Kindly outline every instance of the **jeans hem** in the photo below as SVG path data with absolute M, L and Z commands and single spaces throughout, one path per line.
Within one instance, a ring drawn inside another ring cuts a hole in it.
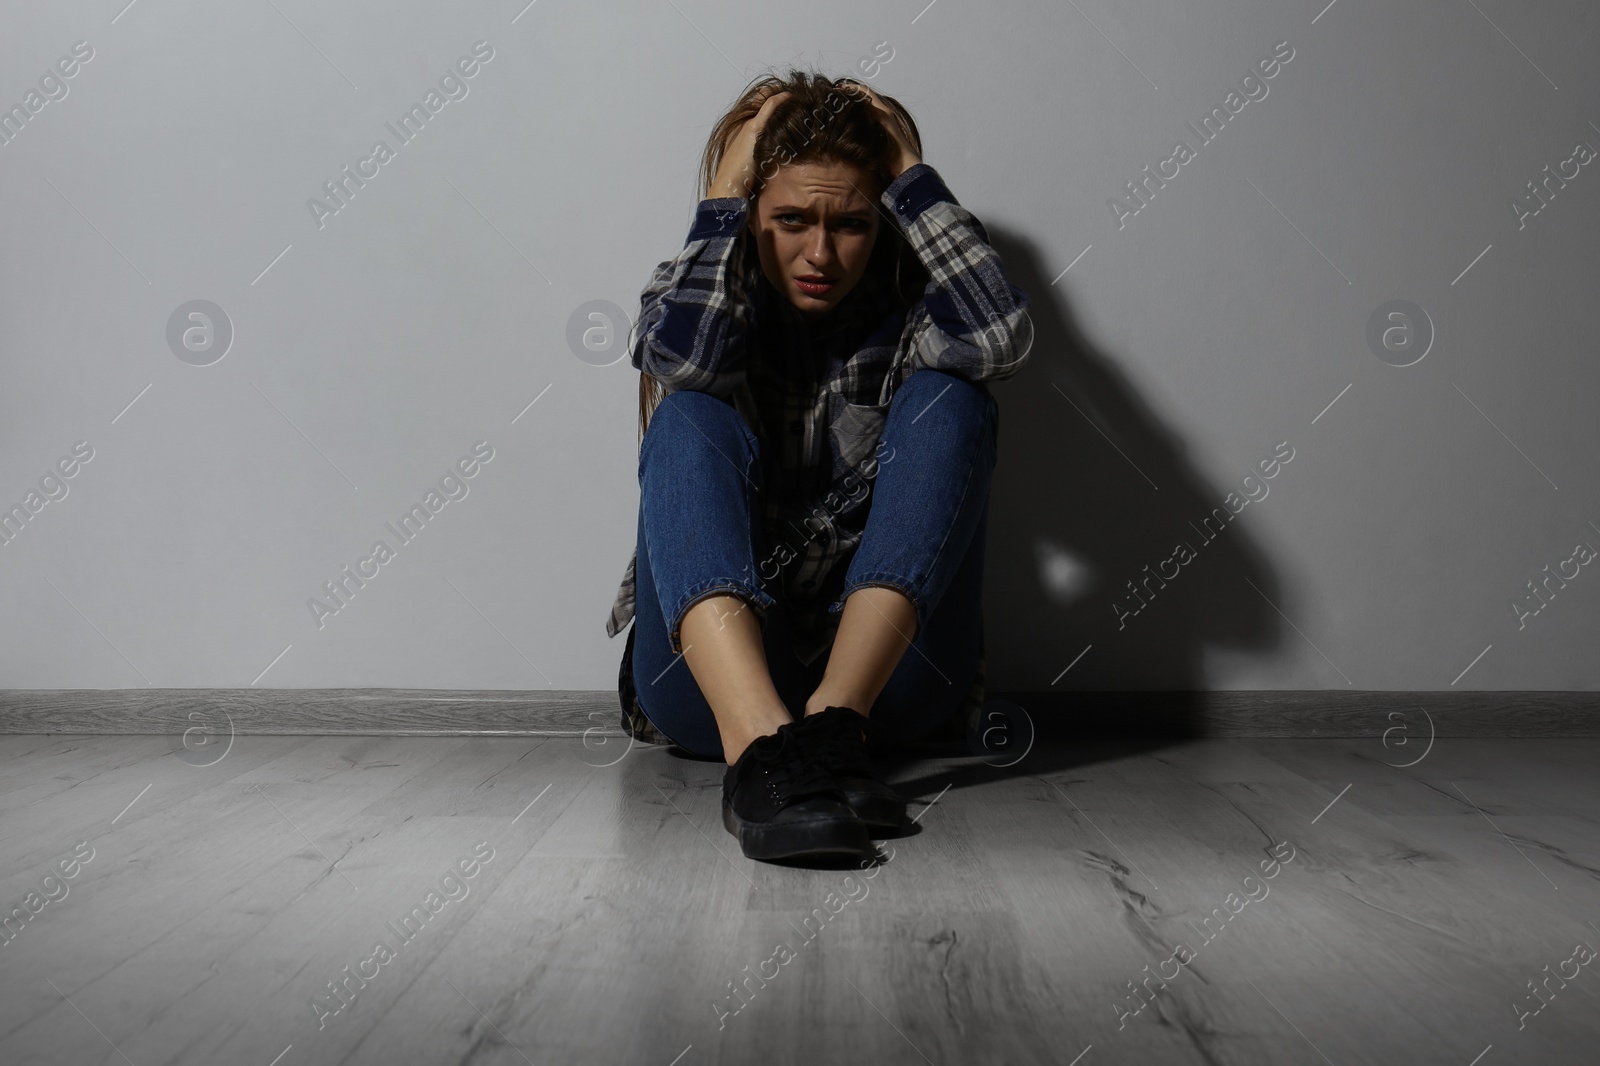
M 764 622 L 766 611 L 777 604 L 776 599 L 763 590 L 746 582 L 732 581 L 715 581 L 697 589 L 693 589 L 685 596 L 683 604 L 675 612 L 669 627 L 669 648 L 674 655 L 682 655 L 681 636 L 682 621 L 689 609 L 705 599 L 718 594 L 734 594 L 755 610 L 759 618 Z
M 888 587 L 900 592 L 910 600 L 915 609 L 917 620 L 917 633 L 921 634 L 927 621 L 927 614 L 920 590 L 897 575 L 884 572 L 871 572 L 846 585 L 838 600 L 827 608 L 829 614 L 841 614 L 847 599 L 857 590 L 866 587 Z

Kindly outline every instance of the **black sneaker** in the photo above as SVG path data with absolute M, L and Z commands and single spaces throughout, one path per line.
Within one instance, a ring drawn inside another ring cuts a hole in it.
M 868 855 L 872 849 L 866 825 L 855 815 L 838 786 L 801 745 L 791 722 L 773 734 L 757 738 L 726 771 L 723 789 L 723 822 L 728 831 L 737 837 L 745 857 L 766 860 L 837 854 Z
M 903 825 L 907 811 L 906 800 L 879 777 L 871 762 L 864 735 L 866 719 L 851 707 L 829 706 L 824 711 L 804 717 L 794 726 L 806 747 L 822 762 L 844 794 L 850 807 L 863 822 L 874 828 L 895 829 Z

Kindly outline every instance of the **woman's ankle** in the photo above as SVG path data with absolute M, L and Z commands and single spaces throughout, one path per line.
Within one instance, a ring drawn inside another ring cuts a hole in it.
M 732 766 L 744 752 L 750 744 L 761 737 L 775 734 L 781 726 L 794 722 L 792 717 L 786 710 L 782 719 L 772 718 L 762 723 L 742 723 L 736 727 L 720 729 L 726 765 Z

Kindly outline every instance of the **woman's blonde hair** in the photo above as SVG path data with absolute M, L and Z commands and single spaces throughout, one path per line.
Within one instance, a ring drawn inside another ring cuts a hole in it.
M 785 92 L 792 94 L 775 107 L 754 146 L 754 175 L 750 196 L 752 213 L 761 191 L 781 166 L 808 163 L 843 163 L 861 168 L 875 186 L 868 195 L 880 194 L 894 179 L 889 169 L 897 148 L 866 92 L 848 86 L 862 84 L 851 78 L 832 79 L 821 74 L 791 69 L 786 76 L 767 74 L 755 78 L 713 128 L 702 157 L 697 199 L 705 199 L 724 154 L 742 124 L 755 117 L 770 94 Z M 867 269 L 893 275 L 895 297 L 907 305 L 921 295 L 927 273 L 894 224 L 883 222 Z M 641 372 L 639 399 L 639 436 L 641 444 L 650 419 L 666 390 L 652 375 Z M 876 96 L 900 118 L 919 156 L 923 153 L 920 136 L 912 116 L 898 101 L 880 92 Z M 738 239 L 751 240 L 747 230 Z

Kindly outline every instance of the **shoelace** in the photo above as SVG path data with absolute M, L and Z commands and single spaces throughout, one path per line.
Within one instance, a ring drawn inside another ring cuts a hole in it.
M 791 733 L 777 752 L 757 749 L 757 762 L 776 798 L 785 803 L 807 796 L 831 792 L 835 787 L 831 775 L 810 753 L 796 743 L 796 739 Z
M 866 755 L 864 740 L 859 738 L 859 731 L 854 719 L 841 716 L 828 724 L 826 729 L 813 725 L 809 732 L 809 742 L 814 753 L 826 759 L 838 773 L 854 776 L 869 776 L 871 772 L 870 762 Z

